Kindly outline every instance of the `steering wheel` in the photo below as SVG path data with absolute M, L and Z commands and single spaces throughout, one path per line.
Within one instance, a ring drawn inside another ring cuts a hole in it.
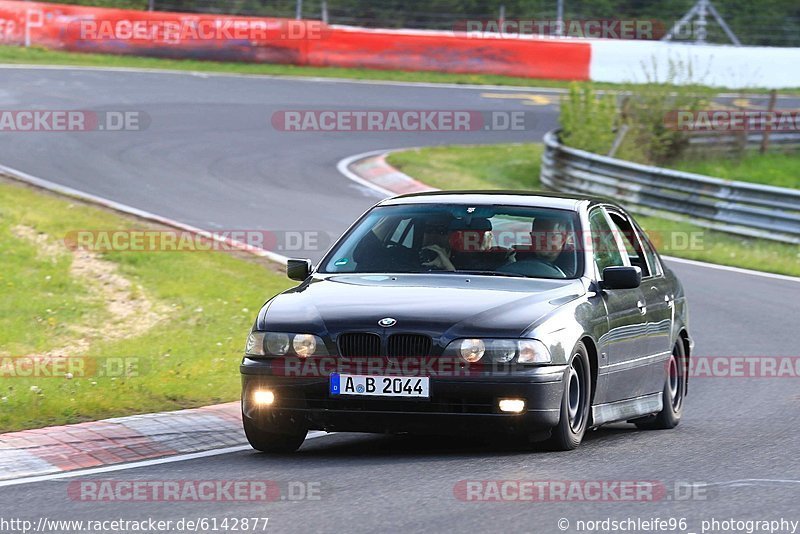
M 388 261 L 392 264 L 402 268 L 411 270 L 419 267 L 414 251 L 398 244 L 393 243 L 386 246 L 386 254 Z
M 532 258 L 510 263 L 504 265 L 497 269 L 498 272 L 521 274 L 526 276 L 548 278 L 567 278 L 566 274 L 558 266 L 543 260 L 534 258 Z

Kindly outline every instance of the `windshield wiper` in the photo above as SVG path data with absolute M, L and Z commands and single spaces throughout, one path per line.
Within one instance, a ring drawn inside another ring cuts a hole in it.
M 513 277 L 530 278 L 522 274 L 509 272 L 500 272 L 488 270 L 457 270 L 455 271 L 443 271 L 446 272 L 451 272 L 459 274 L 487 275 L 492 276 Z

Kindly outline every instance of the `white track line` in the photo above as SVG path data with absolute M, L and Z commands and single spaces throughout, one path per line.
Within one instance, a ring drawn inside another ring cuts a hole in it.
M 250 450 L 254 450 L 248 445 L 241 445 L 225 448 L 153 459 L 114 465 L 36 476 L 0 481 L 0 487 L 5 487 L 40 482 L 98 474 L 121 471 L 139 468 L 217 456 Z M 306 440 L 318 438 L 334 434 L 323 432 L 314 432 L 307 435 Z
M 220 77 L 244 79 L 259 79 L 301 81 L 317 83 L 353 84 L 370 85 L 379 85 L 447 89 L 493 90 L 517 92 L 550 93 L 555 94 L 567 94 L 569 90 L 562 88 L 532 87 L 528 86 L 494 85 L 399 81 L 385 80 L 357 79 L 317 76 L 287 75 L 253 74 L 227 73 L 221 72 L 128 67 L 102 67 L 54 65 L 0 64 L 0 69 L 33 70 L 68 70 L 98 72 L 115 72 L 178 75 L 190 76 L 203 78 Z M 741 94 L 735 96 L 741 99 Z
M 140 218 L 180 229 L 218 241 L 258 256 L 264 257 L 281 264 L 286 265 L 288 257 L 235 240 L 223 237 L 208 231 L 197 228 L 166 217 L 158 215 L 102 197 L 81 191 L 46 180 L 0 164 L 0 176 L 4 176 L 33 186 L 98 205 Z
M 384 154 L 399 150 L 407 150 L 405 149 L 384 149 L 380 150 L 375 150 L 358 154 L 344 158 L 337 163 L 337 170 L 345 177 L 357 183 L 381 194 L 387 197 L 397 196 L 397 193 L 384 188 L 372 183 L 353 172 L 349 168 L 350 165 L 360 160 Z
M 569 90 L 565 88 L 521 86 L 507 85 L 493 85 L 402 81 L 340 78 L 336 77 L 289 75 L 249 74 L 206 71 L 127 67 L 104 67 L 73 65 L 15 64 L 0 64 L 0 69 L 32 70 L 36 69 L 47 70 L 66 70 L 104 72 L 143 73 L 156 74 L 185 75 L 203 78 L 218 77 L 300 81 L 319 83 L 329 83 L 352 84 L 451 89 L 490 90 L 557 94 L 561 95 L 568 94 Z M 717 94 L 719 98 L 731 99 L 748 98 L 767 98 L 767 93 L 745 93 L 727 92 Z M 596 91 L 600 94 L 616 94 L 626 92 L 621 89 L 603 89 Z M 777 99 L 798 99 L 798 95 L 782 95 L 778 94 Z
M 736 267 L 709 263 L 688 259 L 666 256 L 661 256 L 666 260 L 673 262 L 695 266 L 726 271 L 734 273 L 755 276 L 783 281 L 796 282 L 800 282 L 800 277 L 771 273 Z

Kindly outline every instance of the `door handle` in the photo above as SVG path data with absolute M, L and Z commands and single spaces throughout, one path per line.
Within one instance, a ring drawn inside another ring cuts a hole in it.
M 644 315 L 646 312 L 646 304 L 644 301 L 640 300 L 637 302 L 637 306 L 641 314 Z

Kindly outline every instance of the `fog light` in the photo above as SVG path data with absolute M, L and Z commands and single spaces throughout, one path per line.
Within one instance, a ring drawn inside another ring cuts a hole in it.
M 517 413 L 522 412 L 525 408 L 525 401 L 521 399 L 503 399 L 499 401 L 499 408 L 502 412 Z
M 270 405 L 274 403 L 275 397 L 273 392 L 269 390 L 256 390 L 253 394 L 253 402 L 257 405 L 261 406 L 265 406 Z

